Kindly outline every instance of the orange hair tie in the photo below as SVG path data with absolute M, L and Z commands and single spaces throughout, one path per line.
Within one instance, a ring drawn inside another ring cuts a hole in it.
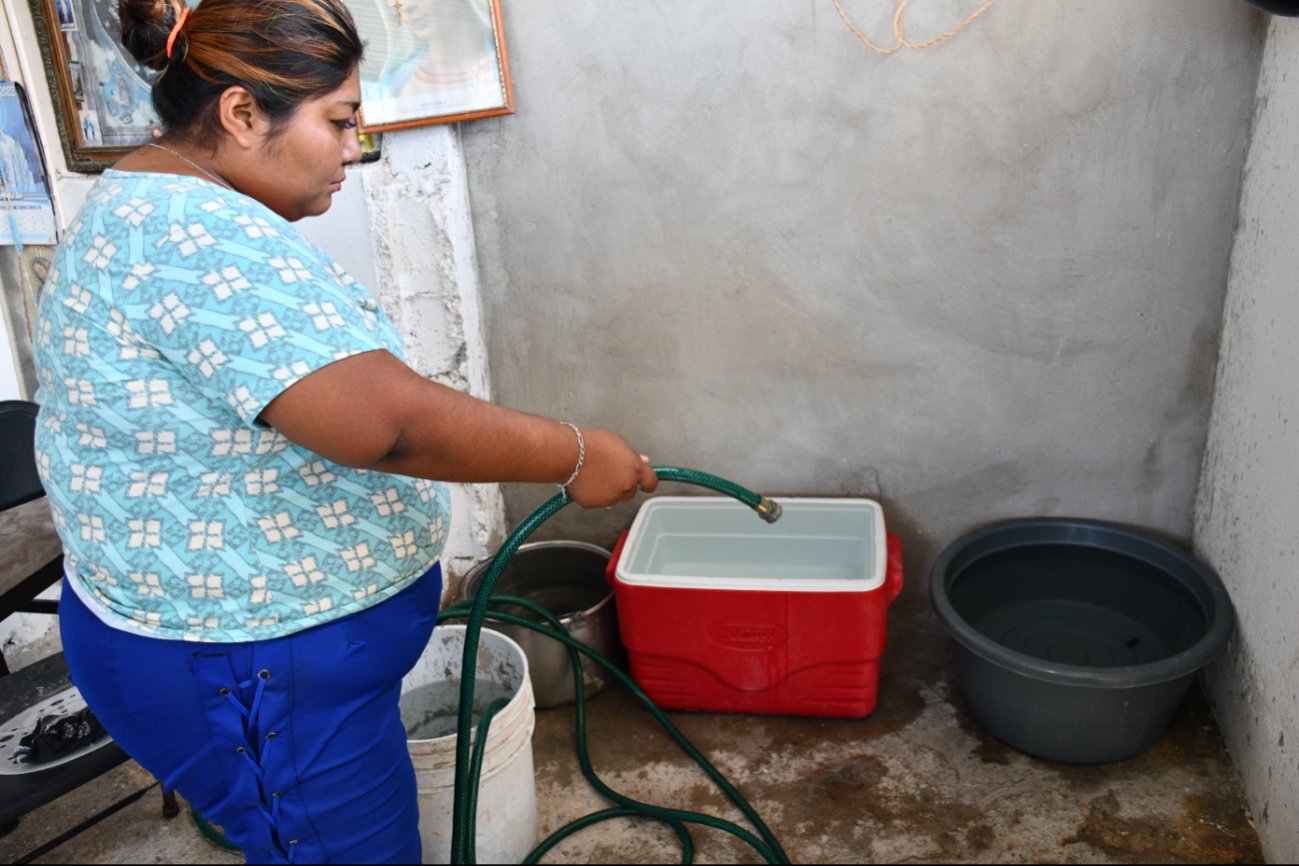
M 188 7 L 184 7 L 173 28 L 169 35 L 166 45 L 166 56 L 169 61 L 172 55 L 174 43 L 183 25 L 189 14 L 190 10 Z

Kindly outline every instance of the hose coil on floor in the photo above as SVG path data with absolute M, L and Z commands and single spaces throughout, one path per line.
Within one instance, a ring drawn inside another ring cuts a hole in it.
M 616 806 L 579 818 L 542 841 L 524 862 L 535 863 L 560 841 L 587 827 L 616 817 L 646 817 L 665 823 L 674 830 L 682 846 L 684 864 L 693 862 L 694 846 L 686 824 L 698 824 L 731 833 L 752 846 L 767 863 L 790 863 L 778 841 L 750 804 L 625 673 L 588 646 L 570 637 L 556 615 L 526 599 L 492 595 L 495 584 L 520 545 L 543 523 L 572 501 L 562 492 L 545 502 L 518 525 L 496 554 L 472 601 L 460 603 L 444 610 L 437 620 L 467 618 L 461 670 L 475 670 L 480 632 L 485 619 L 524 626 L 566 645 L 573 673 L 579 762 L 587 780 Z M 688 756 L 692 758 L 759 832 L 757 836 L 735 823 L 704 814 L 646 804 L 617 793 L 600 780 L 590 762 L 585 729 L 584 688 L 580 656 L 584 655 L 602 666 L 631 690 Z M 451 863 L 474 864 L 478 786 L 490 719 L 509 701 L 505 697 L 492 702 L 479 719 L 477 740 L 471 744 L 474 676 L 461 676 L 458 718 L 451 854 Z M 732 482 L 697 470 L 666 466 L 654 466 L 660 480 L 696 484 L 733 497 L 754 509 L 766 521 L 773 522 L 780 517 L 780 505 Z M 489 609 L 490 603 L 525 608 L 544 621 L 540 622 Z

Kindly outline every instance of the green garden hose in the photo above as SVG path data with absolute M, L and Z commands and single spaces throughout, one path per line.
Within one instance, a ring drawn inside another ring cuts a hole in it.
M 563 492 L 546 501 L 519 524 L 496 554 L 473 600 L 453 606 L 439 614 L 439 621 L 449 618 L 467 618 L 461 671 L 475 670 L 480 631 L 485 618 L 531 628 L 567 645 L 573 672 L 579 759 L 585 776 L 597 790 L 618 806 L 576 820 L 543 841 L 524 862 L 535 862 L 562 839 L 594 823 L 619 817 L 645 816 L 669 824 L 683 844 L 683 862 L 693 862 L 693 846 L 686 823 L 703 824 L 735 835 L 753 847 L 768 863 L 789 863 L 788 857 L 769 829 L 745 799 L 621 670 L 584 644 L 570 637 L 558 619 L 549 611 L 525 599 L 492 596 L 493 587 L 520 545 L 543 523 L 572 500 Z M 711 816 L 639 803 L 612 790 L 599 779 L 591 765 L 585 737 L 584 688 L 579 652 L 601 665 L 632 690 L 671 736 L 733 802 L 758 831 L 761 839 L 736 824 Z M 451 863 L 475 863 L 475 830 L 478 777 L 490 719 L 504 704 L 504 698 L 493 702 L 479 722 L 477 741 L 471 745 L 472 713 L 475 679 L 472 675 L 461 675 L 451 851 Z M 728 495 L 750 506 L 769 523 L 780 517 L 780 505 L 720 477 L 694 470 L 665 466 L 654 466 L 660 480 L 690 483 Z M 490 603 L 524 607 L 543 619 L 547 625 L 501 612 L 487 610 Z

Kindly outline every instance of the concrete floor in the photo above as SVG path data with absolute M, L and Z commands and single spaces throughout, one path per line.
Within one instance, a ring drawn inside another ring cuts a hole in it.
M 987 736 L 967 714 L 955 684 L 950 647 L 915 585 L 893 605 L 878 710 L 863 720 L 673 713 L 674 722 L 748 798 L 795 862 L 1262 863 L 1258 838 L 1244 805 L 1239 783 L 1203 697 L 1194 689 L 1163 740 L 1141 756 L 1108 765 L 1071 766 L 1032 759 Z M 185 808 L 177 819 L 163 820 L 157 784 L 130 762 L 113 773 L 25 817 L 18 830 L 0 840 L 0 861 L 51 863 L 239 863 L 243 857 L 220 849 L 201 834 Z M 592 760 L 606 783 L 629 797 L 739 820 L 737 812 L 665 736 L 629 693 L 617 686 L 588 703 Z M 607 806 L 582 778 L 573 749 L 572 707 L 538 711 L 533 743 L 540 829 L 544 835 L 569 821 Z M 659 824 L 619 820 L 592 827 L 550 851 L 544 862 L 584 863 L 681 862 L 675 834 Z M 697 863 L 763 862 L 750 848 L 720 830 L 695 831 Z M 26 857 L 97 811 L 141 790 L 145 796 L 33 860 Z

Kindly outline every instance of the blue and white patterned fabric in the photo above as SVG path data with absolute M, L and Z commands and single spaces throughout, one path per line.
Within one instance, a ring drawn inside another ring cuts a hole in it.
M 35 341 L 42 410 L 36 436 L 40 470 L 78 594 L 125 628 L 171 639 L 238 642 L 279 637 L 359 611 L 393 595 L 424 574 L 441 553 L 449 523 L 449 497 L 443 484 L 342 467 L 298 446 L 255 419 L 271 400 L 301 378 L 337 360 L 380 348 L 403 358 L 401 339 L 372 296 L 290 224 L 256 201 L 196 177 L 107 170 L 97 182 L 58 250 L 40 302 Z

